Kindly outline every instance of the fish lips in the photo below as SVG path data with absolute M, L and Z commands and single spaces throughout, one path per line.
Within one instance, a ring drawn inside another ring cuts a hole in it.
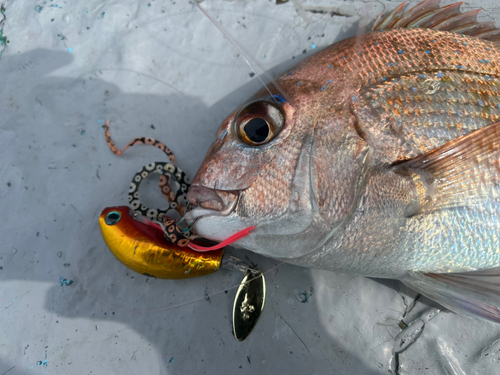
M 226 216 L 233 212 L 237 204 L 241 192 L 238 190 L 227 191 L 214 189 L 203 186 L 192 186 L 189 191 L 186 197 L 187 201 L 204 210 L 195 209 L 192 215 L 201 216 L 215 215 L 220 216 Z

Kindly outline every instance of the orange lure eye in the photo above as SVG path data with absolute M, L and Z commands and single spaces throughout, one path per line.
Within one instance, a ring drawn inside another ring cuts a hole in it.
M 259 146 L 267 143 L 273 139 L 281 130 L 285 122 L 285 114 L 280 105 L 268 99 L 260 99 L 248 104 L 242 109 L 237 114 L 234 121 L 236 133 L 241 141 L 251 146 Z

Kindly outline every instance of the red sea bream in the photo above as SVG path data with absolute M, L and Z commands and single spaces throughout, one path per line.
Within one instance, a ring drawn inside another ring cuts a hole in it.
M 269 93 L 265 88 L 228 116 L 219 128 L 214 141 L 195 177 L 188 199 L 199 207 L 188 214 L 189 220 L 198 217 L 194 229 L 199 235 L 220 241 L 246 227 L 257 226 L 252 234 L 238 242 L 239 246 L 264 255 L 306 267 L 354 273 L 368 276 L 398 279 L 454 311 L 500 322 L 500 248 L 499 243 L 500 209 L 500 31 L 491 23 L 476 23 L 477 10 L 461 14 L 458 3 L 440 8 L 438 0 L 424 2 L 405 12 L 401 6 L 384 18 L 377 20 L 371 32 L 339 42 L 309 57 L 279 77 Z

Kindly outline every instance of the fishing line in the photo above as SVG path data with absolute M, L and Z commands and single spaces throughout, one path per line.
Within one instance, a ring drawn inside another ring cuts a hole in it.
M 244 47 L 240 45 L 224 27 L 203 8 L 199 4 L 196 0 L 191 1 L 224 35 L 237 50 L 241 55 L 247 64 L 259 80 L 269 93 L 271 97 L 273 97 L 277 104 L 279 104 L 274 97 L 271 91 L 254 68 L 253 67 L 248 59 L 252 60 L 255 65 L 259 67 L 268 80 L 270 81 L 289 103 L 293 106 L 293 102 L 282 87 L 269 75 L 261 64 L 255 59 L 251 53 L 247 51 Z
M 153 76 L 136 71 L 130 69 L 122 68 L 96 68 L 79 75 L 75 80 L 81 79 L 85 76 L 99 72 L 106 71 L 114 71 L 131 73 L 139 75 L 145 77 L 162 84 L 173 90 L 179 94 L 184 95 L 182 96 L 187 96 L 185 93 L 175 87 L 164 81 L 160 79 Z

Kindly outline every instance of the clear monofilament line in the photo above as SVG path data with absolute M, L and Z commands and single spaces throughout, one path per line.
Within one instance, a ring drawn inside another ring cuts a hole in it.
M 293 106 L 293 103 L 290 98 L 282 87 L 268 74 L 264 68 L 253 56 L 253 55 L 237 42 L 227 30 L 204 9 L 202 8 L 196 0 L 193 0 L 194 5 L 215 25 L 238 51 L 240 53 L 247 64 L 264 86 L 272 97 L 274 97 L 271 91 L 254 68 L 250 62 L 249 59 L 257 66 L 259 67 L 262 72 L 266 77 L 276 88 L 285 99 Z

